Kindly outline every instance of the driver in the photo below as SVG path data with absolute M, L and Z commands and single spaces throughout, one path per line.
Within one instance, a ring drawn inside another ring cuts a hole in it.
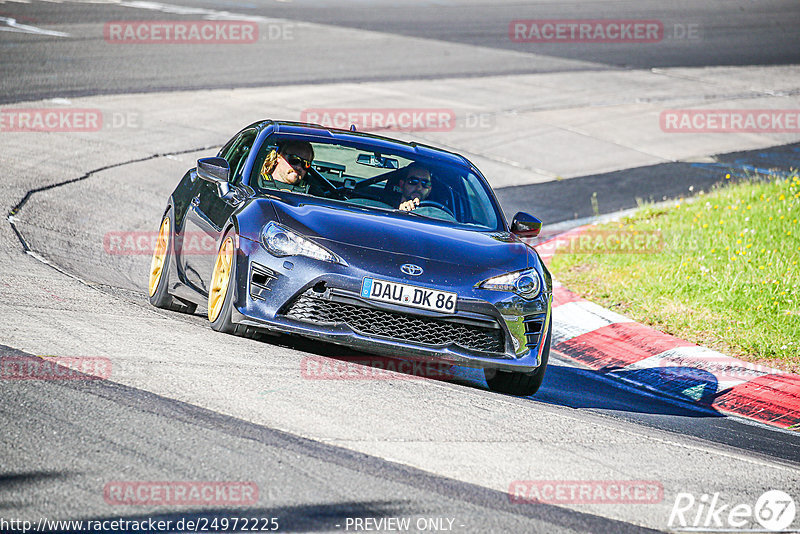
M 303 141 L 287 141 L 279 144 L 277 149 L 272 149 L 265 159 L 260 175 L 260 186 L 267 188 L 275 188 L 295 192 L 306 193 L 309 185 L 305 179 L 314 157 L 313 148 L 310 143 Z
M 401 194 L 398 209 L 405 211 L 413 211 L 423 201 L 427 199 L 431 192 L 432 188 L 432 181 L 430 172 L 425 167 L 418 163 L 414 162 L 405 167 L 403 177 L 398 180 L 398 184 Z

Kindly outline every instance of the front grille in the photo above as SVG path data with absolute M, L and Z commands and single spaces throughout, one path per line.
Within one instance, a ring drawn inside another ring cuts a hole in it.
M 374 336 L 415 343 L 440 346 L 453 343 L 468 349 L 485 352 L 504 352 L 504 338 L 502 330 L 495 328 L 482 327 L 375 309 L 363 306 L 333 301 L 318 297 L 313 290 L 308 290 L 291 304 L 286 313 L 287 317 L 301 321 L 317 324 L 345 324 L 360 334 Z

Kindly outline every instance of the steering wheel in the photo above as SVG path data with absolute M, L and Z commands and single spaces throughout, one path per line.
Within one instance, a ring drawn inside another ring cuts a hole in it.
M 343 187 L 336 187 L 336 188 L 326 191 L 323 196 L 327 198 L 332 198 L 340 200 L 348 200 L 350 197 L 350 192 L 352 191 Z
M 454 219 L 455 219 L 454 213 L 447 207 L 441 203 L 429 200 L 424 200 L 418 204 L 417 209 L 424 207 L 431 207 L 439 209 L 446 213 Z

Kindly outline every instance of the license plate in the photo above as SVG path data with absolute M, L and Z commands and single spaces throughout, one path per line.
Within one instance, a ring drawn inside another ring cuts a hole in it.
M 454 313 L 456 309 L 457 293 L 449 292 L 365 277 L 363 281 L 360 296 L 373 300 L 446 313 Z

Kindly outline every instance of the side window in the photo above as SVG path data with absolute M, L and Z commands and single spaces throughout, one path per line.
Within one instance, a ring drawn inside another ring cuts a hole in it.
M 222 147 L 217 155 L 217 157 L 221 157 L 225 158 L 226 154 L 230 151 L 231 147 L 234 145 L 236 140 L 238 140 L 239 136 L 238 135 L 236 136 L 230 140 Z
M 249 130 L 241 134 L 232 142 L 227 145 L 220 153 L 223 158 L 227 160 L 231 170 L 231 181 L 234 182 L 240 181 L 241 177 L 241 173 L 248 155 L 256 136 L 256 130 Z

